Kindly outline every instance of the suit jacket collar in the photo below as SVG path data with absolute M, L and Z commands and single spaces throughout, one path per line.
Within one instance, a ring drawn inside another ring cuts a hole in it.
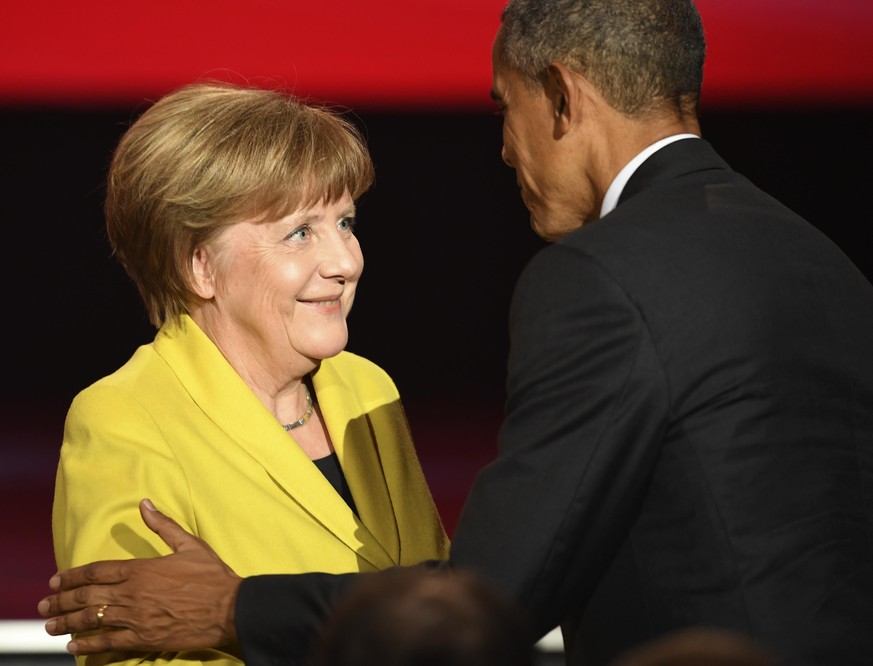
M 183 315 L 177 323 L 164 326 L 155 338 L 154 349 L 170 367 L 198 407 L 235 443 L 255 459 L 278 486 L 328 530 L 376 568 L 385 568 L 396 563 L 370 529 L 359 520 L 304 452 L 289 439 L 289 435 L 233 369 L 216 347 L 190 317 Z M 393 513 L 373 440 L 373 434 L 361 421 L 365 411 L 356 394 L 324 361 L 322 368 L 313 374 L 313 384 L 324 420 L 339 457 L 343 461 L 346 438 L 353 439 L 364 453 L 356 456 L 368 469 L 350 475 L 357 481 L 357 476 L 365 475 L 370 482 L 362 496 L 362 519 L 375 514 L 393 526 Z M 390 528 L 384 530 L 390 539 L 396 532 Z
M 618 205 L 643 190 L 663 182 L 680 178 L 686 175 L 712 169 L 730 170 L 729 166 L 715 151 L 709 142 L 701 139 L 675 141 L 657 151 L 644 161 L 629 179 L 619 198 Z

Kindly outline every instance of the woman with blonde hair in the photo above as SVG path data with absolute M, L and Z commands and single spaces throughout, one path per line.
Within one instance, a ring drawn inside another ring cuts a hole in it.
M 146 497 L 190 531 L 208 541 L 236 574 L 373 571 L 447 556 L 447 539 L 416 456 L 397 389 L 387 374 L 370 361 L 345 351 L 348 335 L 346 320 L 364 264 L 354 231 L 356 199 L 372 185 L 373 165 L 357 130 L 338 115 L 278 92 L 217 84 L 193 84 L 165 96 L 142 114 L 121 139 L 110 166 L 105 209 L 108 236 L 114 252 L 139 290 L 157 334 L 153 342 L 140 347 L 120 369 L 77 394 L 68 412 L 56 484 L 52 531 L 60 570 L 101 559 L 150 557 L 169 553 L 168 547 L 139 519 L 139 501 Z M 238 647 L 222 651 L 78 657 L 80 665 L 125 660 L 237 663 Z M 97 624 L 109 623 L 122 609 L 100 606 Z

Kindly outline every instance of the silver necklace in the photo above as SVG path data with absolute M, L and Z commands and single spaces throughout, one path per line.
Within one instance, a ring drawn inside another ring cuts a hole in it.
M 306 405 L 306 411 L 301 417 L 294 422 L 282 425 L 282 426 L 286 432 L 304 425 L 308 422 L 313 412 L 313 402 L 308 387 L 304 385 Z

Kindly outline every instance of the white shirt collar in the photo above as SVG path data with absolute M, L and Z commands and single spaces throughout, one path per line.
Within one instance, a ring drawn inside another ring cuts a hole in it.
M 669 144 L 682 139 L 691 138 L 699 138 L 696 134 L 684 133 L 667 137 L 654 143 L 635 156 L 618 174 L 609 186 L 602 203 L 600 214 L 601 219 L 614 209 L 625 186 L 630 178 L 637 169 L 647 158 L 660 149 Z

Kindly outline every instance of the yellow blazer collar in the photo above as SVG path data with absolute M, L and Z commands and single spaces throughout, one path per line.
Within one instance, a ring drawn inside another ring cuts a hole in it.
M 178 322 L 162 327 L 155 340 L 154 349 L 171 368 L 199 408 L 234 442 L 252 456 L 288 495 L 359 556 L 380 570 L 397 563 L 399 547 L 393 510 L 372 433 L 363 418 L 366 412 L 357 395 L 330 366 L 328 359 L 313 376 L 313 385 L 325 423 L 341 463 L 353 463 L 344 470 L 361 516 L 359 520 L 331 485 L 226 360 L 218 349 L 189 316 L 183 315 Z M 347 450 L 353 442 L 354 453 Z

